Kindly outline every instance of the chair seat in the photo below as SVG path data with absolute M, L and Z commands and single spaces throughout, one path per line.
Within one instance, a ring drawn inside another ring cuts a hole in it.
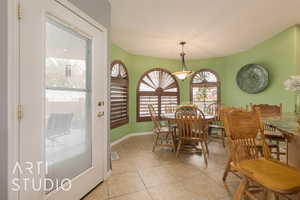
M 248 177 L 253 179 L 263 186 L 276 192 L 285 193 L 290 193 L 296 191 L 300 189 L 300 171 L 296 169 L 282 163 L 274 161 L 263 159 L 257 160 L 247 160 L 240 162 L 240 167 L 243 173 L 245 173 Z

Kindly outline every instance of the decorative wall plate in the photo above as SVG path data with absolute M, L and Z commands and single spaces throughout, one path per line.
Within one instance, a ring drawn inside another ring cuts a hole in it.
M 263 67 L 257 64 L 247 64 L 241 68 L 237 74 L 236 79 L 237 84 L 241 90 L 245 91 L 246 93 L 253 94 L 261 92 L 268 86 L 269 80 L 269 75 L 267 70 Z

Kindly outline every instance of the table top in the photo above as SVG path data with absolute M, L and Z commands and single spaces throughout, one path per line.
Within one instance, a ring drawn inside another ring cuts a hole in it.
M 270 117 L 264 118 L 264 122 L 265 121 L 269 123 L 273 126 L 277 128 L 279 130 L 287 134 L 289 134 L 295 136 L 299 136 L 300 138 L 300 130 L 298 126 L 297 119 L 299 119 L 300 117 L 300 115 L 296 115 L 295 113 L 283 113 L 280 117 L 278 116 L 274 117 Z
M 164 119 L 171 120 L 175 120 L 175 112 L 171 113 L 168 113 L 162 114 L 162 118 Z M 209 115 L 205 114 L 205 119 L 210 120 L 215 118 L 215 116 L 213 115 Z

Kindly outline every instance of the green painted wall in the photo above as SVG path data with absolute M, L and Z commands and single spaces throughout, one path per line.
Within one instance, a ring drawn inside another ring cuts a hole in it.
M 300 28 L 295 26 L 281 33 L 249 50 L 245 52 L 226 57 L 224 60 L 226 70 L 224 74 L 226 83 L 223 92 L 225 97 L 224 101 L 226 105 L 243 106 L 251 102 L 254 103 L 261 103 L 276 104 L 283 103 L 283 107 L 284 111 L 293 111 L 294 107 L 294 97 L 292 92 L 284 90 L 283 82 L 291 75 L 296 74 L 297 68 L 295 61 L 296 60 L 295 53 L 295 33 Z M 236 74 L 241 67 L 242 66 L 249 63 L 253 63 L 260 64 L 266 68 L 269 72 L 270 78 L 270 82 L 268 88 L 263 92 L 256 94 L 248 94 L 240 90 L 235 83 L 235 78 Z
M 129 84 L 131 84 L 131 78 L 132 68 L 130 68 L 132 59 L 131 58 L 132 56 L 128 53 L 117 46 L 116 45 L 112 45 L 111 48 L 111 61 L 117 60 L 121 60 L 126 66 L 128 71 L 129 71 Z M 110 136 L 110 141 L 114 141 L 123 137 L 131 133 L 130 124 L 129 122 L 128 124 L 121 126 L 117 128 L 111 129 Z M 132 92 L 133 91 L 129 91 L 130 95 Z M 128 112 L 131 113 L 131 111 Z M 131 109 L 131 106 L 130 107 Z
M 298 25 L 294 28 L 296 29 L 295 34 L 295 41 L 296 39 L 295 46 L 295 56 L 296 68 L 297 74 L 300 74 L 300 25 Z
M 218 58 L 189 60 L 187 63 L 188 67 L 194 71 L 205 68 L 214 70 L 218 73 L 221 79 L 221 100 L 225 105 L 243 106 L 250 103 L 263 103 L 276 104 L 283 103 L 283 107 L 285 111 L 293 111 L 294 107 L 294 98 L 293 93 L 284 89 L 283 83 L 289 76 L 300 72 L 300 26 L 294 26 L 267 40 L 247 51 L 229 56 Z M 128 124 L 118 128 L 112 129 L 111 134 L 111 142 L 131 133 L 151 131 L 151 123 L 147 122 L 136 122 L 136 89 L 138 80 L 145 71 L 155 67 L 160 67 L 173 72 L 179 69 L 180 65 L 180 60 L 150 57 L 130 54 L 115 45 L 112 45 L 112 60 L 118 59 L 123 61 L 126 65 L 129 72 L 129 114 L 130 119 Z M 260 64 L 268 69 L 271 81 L 268 87 L 264 92 L 257 94 L 248 94 L 240 90 L 237 86 L 235 80 L 236 74 L 241 67 L 249 63 L 255 63 Z M 185 103 L 189 102 L 189 85 L 190 79 L 183 81 L 179 81 L 180 89 L 180 97 L 181 103 Z
M 223 74 L 225 73 L 225 69 L 224 65 L 223 60 L 222 58 L 213 58 L 209 59 L 191 60 L 187 62 L 187 65 L 190 70 L 196 71 L 202 69 L 209 69 L 215 71 L 219 76 L 221 82 L 221 100 L 222 102 L 225 97 L 225 93 L 222 92 L 224 90 L 225 80 Z M 186 80 L 184 86 L 184 90 L 182 90 L 187 101 L 191 100 L 190 99 L 190 84 L 190 78 Z
M 130 94 L 130 102 L 131 108 L 130 106 L 131 125 L 132 125 L 131 129 L 132 133 L 143 132 L 151 130 L 152 126 L 152 123 L 146 122 L 136 122 L 136 108 L 137 110 L 136 103 L 137 99 L 136 98 L 136 92 L 137 84 L 140 78 L 144 72 L 152 68 L 163 68 L 168 70 L 171 72 L 179 68 L 179 64 L 178 60 L 172 59 L 166 59 L 151 57 L 135 55 L 132 56 L 133 60 L 131 67 L 135 69 L 131 74 L 132 74 L 131 78 L 130 91 L 132 91 Z M 179 83 L 180 91 L 182 87 L 182 82 L 178 82 Z M 180 98 L 180 101 L 183 102 L 183 98 Z
M 166 69 L 170 71 L 173 71 L 179 68 L 180 61 L 173 59 L 167 59 L 151 57 L 144 56 L 134 55 L 128 53 L 122 49 L 115 45 L 112 45 L 112 60 L 122 60 L 125 64 L 127 68 L 129 76 L 129 124 L 117 128 L 111 129 L 111 141 L 114 141 L 130 133 L 133 133 L 150 131 L 153 125 L 149 122 L 136 122 L 136 91 L 137 83 L 140 78 L 144 72 L 152 68 L 156 68 L 157 67 Z M 180 87 L 182 86 L 182 83 L 179 83 Z

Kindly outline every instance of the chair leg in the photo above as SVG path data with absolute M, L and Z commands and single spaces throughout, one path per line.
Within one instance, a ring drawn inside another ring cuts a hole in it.
M 243 178 L 235 194 L 234 195 L 234 200 L 242 200 L 243 197 L 246 190 L 248 186 L 248 181 L 246 177 L 243 177 Z
M 180 140 L 177 147 L 176 157 L 178 157 L 182 143 L 182 140 Z
M 207 154 L 206 145 L 205 146 L 206 142 L 201 141 L 200 143 L 202 150 L 204 160 L 206 168 L 208 164 L 207 158 Z
M 156 134 L 155 139 L 155 141 L 153 143 L 153 147 L 152 152 L 154 152 L 158 142 L 159 136 L 160 135 Z
M 210 155 L 208 147 L 208 144 L 206 140 L 204 143 L 206 150 L 208 158 Z
M 167 143 L 168 143 L 170 134 L 170 132 L 166 134 L 166 140 L 165 138 L 166 142 Z
M 225 133 L 223 128 L 221 131 L 222 141 L 223 146 L 225 149 Z
M 173 147 L 173 151 L 176 152 L 176 128 L 173 128 L 173 130 L 171 130 L 172 142 Z
M 278 140 L 276 143 L 277 144 L 276 148 L 277 156 L 277 160 L 281 161 L 280 160 L 280 145 L 279 147 L 280 144 Z
M 279 195 L 275 193 L 274 194 L 274 198 L 275 200 L 279 200 Z
M 210 126 L 208 129 L 208 134 L 209 136 L 212 135 L 212 128 Z
M 229 159 L 226 165 L 225 171 L 224 172 L 222 180 L 223 178 L 223 182 L 227 182 L 226 181 L 228 174 L 231 170 L 231 165 L 230 167 L 231 162 L 231 159 Z
M 289 162 L 289 149 L 288 151 L 289 147 L 289 143 L 288 142 L 290 141 L 286 140 L 286 163 L 288 166 Z M 300 195 L 299 194 L 299 196 L 300 196 Z
M 263 199 L 267 200 L 268 198 L 268 191 L 269 190 L 265 189 L 263 191 Z

